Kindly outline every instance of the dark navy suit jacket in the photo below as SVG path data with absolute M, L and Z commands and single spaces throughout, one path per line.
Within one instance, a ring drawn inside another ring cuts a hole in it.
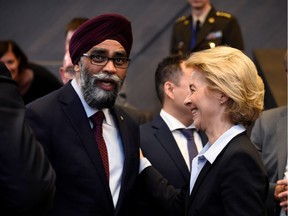
M 110 110 L 112 114 L 122 140 L 124 154 L 125 158 L 121 183 L 121 189 L 116 209 L 114 207 L 112 197 L 102 164 L 101 159 L 94 136 L 84 109 L 80 100 L 70 82 L 58 90 L 31 103 L 27 107 L 27 115 L 30 124 L 39 140 L 43 145 L 46 152 L 56 172 L 57 177 L 56 184 L 56 193 L 53 210 L 50 215 L 89 216 L 95 215 L 108 216 L 116 216 L 129 215 L 129 206 L 139 167 L 139 128 L 133 120 L 123 111 L 116 107 Z

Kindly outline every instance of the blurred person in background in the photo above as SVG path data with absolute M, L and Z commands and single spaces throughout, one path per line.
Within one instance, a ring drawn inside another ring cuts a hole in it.
M 0 61 L 0 192 L 0 207 L 1 215 L 18 216 L 43 216 L 47 214 L 48 209 L 52 206 L 55 190 L 55 185 L 56 175 L 42 147 L 37 141 L 30 127 L 27 125 L 25 117 L 25 107 L 16 83 L 11 77 L 10 71 L 7 68 L 4 63 Z
M 82 24 L 88 20 L 88 18 L 84 17 L 75 17 L 68 22 L 65 28 L 65 53 L 63 59 L 63 63 L 61 67 L 59 69 L 59 74 L 63 83 L 66 84 L 69 80 L 73 79 L 75 75 L 74 66 L 71 60 L 71 59 L 69 51 L 69 45 L 71 38 L 78 27 Z
M 288 190 L 287 186 L 288 180 L 288 175 L 287 130 L 287 105 L 267 110 L 265 110 L 259 118 L 255 122 L 251 131 L 251 139 L 260 154 L 261 157 L 268 175 L 269 183 L 269 191 L 266 203 L 267 209 L 267 216 L 276 216 L 283 215 L 287 214 L 288 200 L 287 202 Z M 287 51 L 284 58 L 284 63 L 286 75 L 288 80 Z
M 19 90 L 25 104 L 26 104 L 55 90 L 62 86 L 61 82 L 49 71 L 45 68 L 39 65 L 35 64 L 29 62 L 27 56 L 22 50 L 17 43 L 11 40 L 4 40 L 0 42 L 0 61 L 4 62 L 7 67 L 11 73 L 12 77 L 18 85 Z
M 212 48 L 216 46 L 222 45 L 226 45 L 242 50 L 244 50 L 242 35 L 240 27 L 236 18 L 230 13 L 219 11 L 216 10 L 210 2 L 210 0 L 187 0 L 191 7 L 191 15 L 183 16 L 178 19 L 173 26 L 171 39 L 170 46 L 170 54 L 177 54 L 190 55 L 191 52 L 199 51 L 205 49 Z

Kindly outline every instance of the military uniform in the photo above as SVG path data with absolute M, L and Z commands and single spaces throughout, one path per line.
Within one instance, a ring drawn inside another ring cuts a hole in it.
M 192 30 L 192 22 L 193 24 L 192 16 L 184 16 L 179 18 L 175 23 L 173 27 L 171 42 L 170 53 L 173 54 L 181 54 L 188 55 L 192 52 L 210 48 L 221 45 L 228 45 L 237 49 L 244 50 L 243 40 L 241 32 L 240 27 L 235 17 L 228 13 L 224 12 L 217 11 L 212 7 L 206 18 L 206 19 L 196 37 L 195 45 L 191 48 Z

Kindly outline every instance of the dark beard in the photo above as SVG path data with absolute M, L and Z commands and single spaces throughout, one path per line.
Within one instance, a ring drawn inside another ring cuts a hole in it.
M 100 73 L 92 75 L 90 75 L 87 69 L 82 65 L 83 66 L 80 79 L 81 79 L 81 88 L 84 98 L 88 105 L 99 110 L 101 110 L 104 108 L 112 108 L 114 105 L 119 91 L 123 82 L 118 76 L 100 72 Z M 100 88 L 95 84 L 99 79 L 108 79 L 113 80 L 116 84 L 116 88 L 112 91 L 107 91 Z

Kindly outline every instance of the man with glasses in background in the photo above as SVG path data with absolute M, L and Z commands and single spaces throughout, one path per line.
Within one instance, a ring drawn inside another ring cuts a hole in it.
M 111 216 L 124 216 L 132 215 L 130 202 L 139 167 L 139 129 L 136 123 L 122 110 L 114 105 L 119 91 L 126 75 L 133 38 L 130 21 L 118 14 L 104 14 L 88 20 L 77 29 L 71 39 L 69 49 L 76 76 L 59 90 L 28 105 L 26 110 L 30 125 L 34 130 L 37 138 L 43 146 L 55 170 L 57 178 L 56 183 L 56 192 L 54 205 L 49 215 L 90 216 L 100 215 Z

